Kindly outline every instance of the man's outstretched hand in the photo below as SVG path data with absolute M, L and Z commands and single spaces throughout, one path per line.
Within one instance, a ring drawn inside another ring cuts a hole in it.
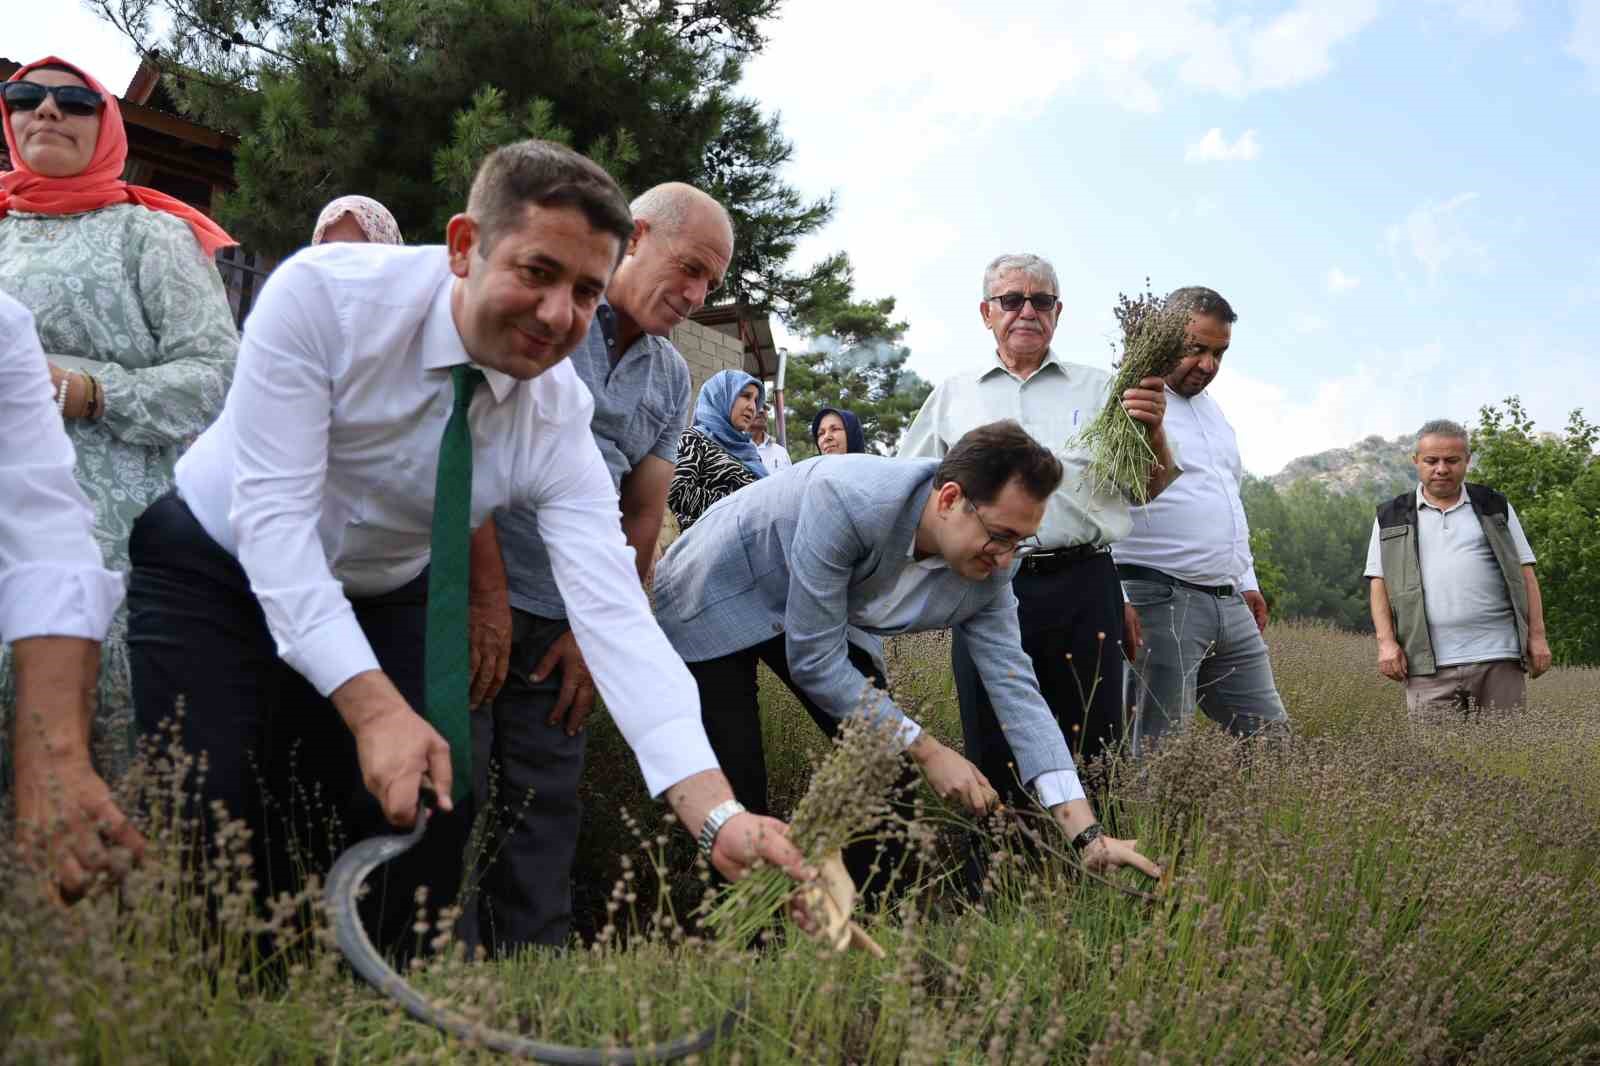
M 53 888 L 63 902 L 72 903 L 91 892 L 97 883 L 119 881 L 142 855 L 147 841 L 114 801 L 108 786 L 92 767 L 86 750 L 55 757 L 23 750 L 18 751 L 16 782 L 17 837 L 24 859 L 41 861 L 51 873 Z

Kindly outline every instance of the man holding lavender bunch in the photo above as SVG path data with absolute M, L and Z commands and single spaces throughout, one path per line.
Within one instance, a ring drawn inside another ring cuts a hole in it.
M 1017 419 L 1032 437 L 1049 445 L 1066 470 L 1059 486 L 1048 498 L 1039 536 L 1042 548 L 1024 559 L 1013 581 L 1023 646 L 1032 661 L 1043 695 L 1078 757 L 1086 762 L 1119 745 L 1123 731 L 1121 655 L 1133 656 L 1140 642 L 1137 617 L 1124 600 L 1109 547 L 1132 528 L 1130 500 L 1122 493 L 1102 488 L 1087 474 L 1092 455 L 1075 440 L 1107 403 L 1114 377 L 1106 370 L 1061 360 L 1050 347 L 1062 307 L 1056 273 L 1048 260 L 1022 253 L 995 258 L 984 271 L 980 315 L 996 344 L 992 355 L 936 387 L 907 432 L 899 453 L 903 457 L 942 457 L 969 429 L 1001 419 Z M 967 754 L 1010 804 L 1021 798 L 1013 755 L 966 641 L 957 633 L 952 653 Z M 1153 457 L 1143 495 L 1153 499 L 1181 473 L 1163 429 L 1166 400 L 1162 378 L 1151 376 L 1121 395 L 1122 409 L 1146 427 Z
M 1184 454 L 1186 475 L 1173 490 L 1135 512 L 1133 532 L 1114 547 L 1114 556 L 1128 597 L 1140 616 L 1146 647 L 1136 663 L 1133 742 L 1137 754 L 1179 729 L 1197 708 L 1232 734 L 1246 736 L 1287 726 L 1287 713 L 1276 689 L 1264 635 L 1269 612 L 1256 579 L 1240 488 L 1243 472 L 1235 434 L 1219 405 L 1207 392 L 1230 345 L 1236 313 L 1222 296 L 1208 288 L 1194 286 L 1177 289 L 1165 298 L 1164 309 L 1183 318 L 1182 356 L 1166 377 L 1168 396 L 1166 431 Z

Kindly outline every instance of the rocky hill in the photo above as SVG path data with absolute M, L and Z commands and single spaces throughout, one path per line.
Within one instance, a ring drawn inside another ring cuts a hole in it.
M 1298 480 L 1306 479 L 1322 483 L 1335 493 L 1379 497 L 1396 493 L 1415 481 L 1415 470 L 1410 461 L 1415 439 L 1405 434 L 1389 440 L 1374 434 L 1349 447 L 1332 449 L 1293 460 L 1279 472 L 1268 479 L 1274 486 L 1281 489 Z

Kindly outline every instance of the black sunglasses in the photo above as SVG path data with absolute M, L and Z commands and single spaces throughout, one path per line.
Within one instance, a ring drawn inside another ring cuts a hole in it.
M 1052 293 L 1035 293 L 1028 296 L 1018 292 L 1008 292 L 1008 293 L 990 296 L 989 300 L 998 302 L 1005 312 L 1019 311 L 1025 301 L 1031 303 L 1035 311 L 1041 314 L 1051 312 L 1057 303 L 1057 296 Z
M 53 97 L 57 107 L 63 114 L 80 117 L 92 116 L 97 113 L 103 104 L 103 94 L 87 87 L 68 85 L 54 86 L 25 81 L 5 83 L 0 89 L 0 97 L 11 112 L 36 110 L 48 96 Z

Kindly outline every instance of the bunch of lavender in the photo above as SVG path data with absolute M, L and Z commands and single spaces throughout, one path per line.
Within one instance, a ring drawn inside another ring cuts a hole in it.
M 1148 291 L 1144 292 L 1131 297 L 1120 293 L 1114 313 L 1121 331 L 1122 348 L 1108 399 L 1100 414 L 1076 437 L 1075 445 L 1089 453 L 1088 475 L 1096 492 L 1121 493 L 1139 505 L 1148 502 L 1148 483 L 1157 455 L 1150 443 L 1148 425 L 1133 418 L 1121 407 L 1124 391 L 1138 387 L 1145 377 L 1166 377 L 1179 363 L 1189 315 L 1186 307 L 1168 307 L 1163 299 Z
M 868 712 L 853 715 L 843 723 L 830 751 L 813 775 L 808 789 L 792 813 L 790 839 L 811 866 L 819 866 L 827 857 L 881 827 L 892 812 L 887 800 L 903 769 L 897 723 Z M 749 943 L 782 912 L 797 886 L 781 869 L 759 863 L 744 879 L 725 888 L 708 911 L 705 921 L 719 936 L 737 944 Z M 878 693 L 870 685 L 864 686 L 863 707 L 876 707 Z

